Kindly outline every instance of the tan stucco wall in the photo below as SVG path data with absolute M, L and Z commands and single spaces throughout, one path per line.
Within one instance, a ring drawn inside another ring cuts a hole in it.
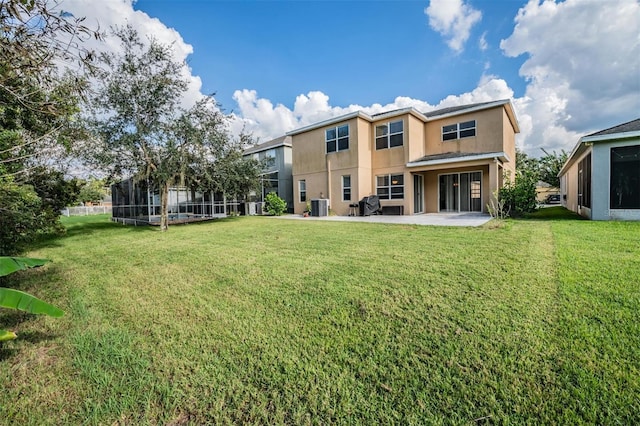
M 505 162 L 503 165 L 504 170 L 512 181 L 515 179 L 516 157 L 516 152 L 515 133 L 505 110 L 501 108 L 502 114 L 502 120 L 503 130 L 502 134 L 503 142 L 503 150 L 511 160 L 510 162 Z
M 502 106 L 491 109 L 464 114 L 433 121 L 427 123 L 426 128 L 426 151 L 430 154 L 437 154 L 453 152 L 468 153 L 496 152 L 503 151 L 503 138 L 505 126 L 503 120 L 509 121 L 504 112 L 504 108 Z M 442 127 L 448 125 L 469 121 L 476 120 L 476 136 L 454 140 L 442 141 Z M 511 128 L 510 124 L 507 125 Z
M 465 114 L 426 123 L 410 113 L 372 122 L 360 117 L 352 118 L 346 121 L 292 135 L 294 202 L 294 212 L 300 214 L 306 207 L 306 203 L 299 202 L 299 180 L 304 179 L 307 185 L 307 200 L 321 197 L 330 197 L 330 207 L 338 215 L 348 215 L 348 205 L 376 192 L 376 175 L 403 173 L 404 177 L 404 200 L 381 200 L 382 205 L 403 205 L 405 214 L 413 214 L 413 172 L 425 173 L 425 211 L 438 212 L 438 174 L 466 171 L 483 171 L 482 205 L 485 212 L 492 189 L 498 186 L 502 180 L 502 169 L 492 160 L 481 160 L 466 163 L 464 167 L 457 163 L 426 167 L 422 169 L 407 169 L 406 164 L 428 155 L 452 152 L 468 153 L 499 152 L 503 151 L 512 159 L 511 163 L 503 163 L 504 170 L 515 170 L 515 133 L 504 108 L 500 107 Z M 404 146 L 375 151 L 375 126 L 402 119 L 404 123 Z M 350 126 L 350 150 L 326 154 L 325 129 L 345 124 Z M 458 140 L 442 142 L 442 126 L 476 119 L 476 136 Z M 352 194 L 351 201 L 342 202 L 342 178 L 345 174 L 351 176 Z
M 578 208 L 578 166 L 581 160 L 593 151 L 592 149 L 588 149 L 579 156 L 567 170 L 564 175 L 566 178 L 565 183 L 566 187 L 561 189 L 561 201 L 566 208 L 580 214 L 581 213 Z M 564 198 L 566 194 L 566 199 Z

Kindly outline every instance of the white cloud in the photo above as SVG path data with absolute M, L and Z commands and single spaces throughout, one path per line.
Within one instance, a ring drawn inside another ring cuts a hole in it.
M 262 142 L 278 137 L 291 130 L 334 117 L 340 116 L 359 110 L 370 115 L 391 110 L 413 107 L 422 112 L 426 112 L 436 109 L 467 104 L 512 98 L 513 91 L 505 81 L 494 76 L 483 76 L 477 88 L 470 92 L 457 95 L 450 95 L 434 106 L 422 100 L 406 97 L 396 97 L 393 102 L 383 105 L 375 103 L 369 106 L 364 106 L 353 104 L 346 107 L 331 106 L 327 95 L 319 91 L 314 91 L 297 96 L 292 110 L 281 104 L 274 105 L 269 99 L 259 98 L 255 90 L 239 90 L 234 93 L 234 98 L 238 105 L 238 114 L 233 116 L 232 125 L 233 131 L 238 132 L 242 129 L 251 133 Z
M 450 48 L 459 53 L 463 50 L 464 44 L 469 37 L 471 28 L 482 19 L 482 13 L 460 0 L 431 0 L 430 5 L 424 9 L 425 14 L 429 17 L 429 24 L 432 29 L 438 32 L 447 39 L 447 43 Z
M 485 31 L 481 36 L 478 42 L 478 46 L 481 51 L 485 51 L 487 50 L 489 46 L 487 41 L 486 40 L 486 36 L 487 32 Z
M 528 81 L 525 96 L 516 102 L 524 115 L 531 117 L 531 131 L 520 140 L 525 148 L 537 155 L 540 148 L 570 150 L 580 136 L 595 130 L 599 130 L 637 117 L 640 106 L 640 5 L 636 0 L 596 1 L 567 0 L 562 2 L 530 0 L 516 15 L 514 32 L 499 44 L 506 56 L 515 57 L 523 54 L 529 56 L 520 69 L 520 75 Z
M 152 18 L 143 12 L 134 10 L 133 6 L 134 0 L 104 0 L 100 1 L 86 0 L 64 0 L 59 7 L 64 10 L 70 12 L 77 17 L 85 17 L 84 25 L 92 29 L 98 28 L 107 33 L 104 42 L 89 39 L 85 44 L 86 48 L 94 48 L 98 51 L 119 52 L 120 44 L 117 39 L 109 34 L 110 28 L 129 24 L 138 31 L 143 40 L 153 37 L 163 44 L 170 44 L 174 53 L 174 60 L 184 62 L 189 55 L 193 53 L 193 47 L 184 41 L 181 35 L 174 28 L 169 28 L 156 18 Z M 190 105 L 202 96 L 201 91 L 202 83 L 200 77 L 192 75 L 190 68 L 186 65 L 183 70 L 182 75 L 189 83 L 188 89 L 183 101 L 184 106 Z

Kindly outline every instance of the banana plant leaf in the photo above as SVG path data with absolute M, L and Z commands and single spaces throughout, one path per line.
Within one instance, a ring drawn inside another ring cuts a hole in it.
M 0 329 L 0 342 L 10 340 L 12 340 L 17 338 L 17 335 L 13 332 L 5 330 Z
M 0 287 L 0 307 L 16 309 L 35 314 L 43 314 L 55 317 L 60 317 L 64 315 L 64 311 L 29 294 L 18 290 L 5 288 Z
M 44 265 L 49 260 L 45 259 L 39 259 L 19 257 L 10 257 L 0 256 L 0 276 L 5 276 L 17 271 L 40 266 Z

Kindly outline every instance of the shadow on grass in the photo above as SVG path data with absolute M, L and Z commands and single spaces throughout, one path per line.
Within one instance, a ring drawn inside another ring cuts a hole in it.
M 556 206 L 552 207 L 547 207 L 538 209 L 537 211 L 526 215 L 521 219 L 530 220 L 553 221 L 565 220 L 569 220 L 578 221 L 586 220 L 585 218 L 570 210 L 569 210 L 562 206 Z

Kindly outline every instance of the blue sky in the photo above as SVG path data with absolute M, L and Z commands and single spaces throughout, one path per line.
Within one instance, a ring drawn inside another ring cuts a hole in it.
M 427 4 L 423 1 L 352 1 L 348 2 L 288 1 L 251 2 L 247 1 L 210 1 L 188 2 L 139 0 L 134 7 L 178 30 L 187 43 L 194 46 L 194 54 L 188 59 L 193 72 L 202 78 L 204 92 L 216 92 L 218 100 L 227 108 L 233 107 L 232 93 L 239 88 L 253 88 L 266 98 L 292 107 L 296 95 L 314 90 L 323 91 L 336 105 L 390 103 L 398 96 L 416 97 L 434 103 L 448 95 L 473 90 L 483 74 L 487 63 L 492 63 L 496 73 L 512 81 L 518 97 L 525 87 L 517 72 L 524 59 L 504 58 L 496 49 L 501 38 L 506 38 L 513 29 L 513 19 L 522 2 L 510 1 L 477 3 L 484 11 L 484 25 L 473 30 L 474 39 L 479 38 L 485 30 L 489 48 L 483 52 L 476 43 L 469 43 L 462 55 L 451 51 L 443 41 L 441 36 L 430 28 L 424 10 Z
M 570 150 L 580 136 L 640 117 L 640 4 L 639 0 L 487 1 L 477 0 L 375 1 L 237 1 L 101 0 L 64 0 L 62 7 L 105 28 L 127 22 L 145 34 L 174 45 L 177 60 L 187 59 L 190 69 L 185 72 L 191 83 L 188 99 L 213 92 L 225 111 L 232 115 L 231 131 L 250 130 L 261 142 L 280 136 L 286 131 L 358 109 L 373 113 L 411 105 L 424 112 L 441 107 L 508 98 L 513 102 L 522 129 L 516 143 L 532 156 L 542 155 L 541 148 Z M 118 50 L 116 44 L 108 41 L 98 49 Z

